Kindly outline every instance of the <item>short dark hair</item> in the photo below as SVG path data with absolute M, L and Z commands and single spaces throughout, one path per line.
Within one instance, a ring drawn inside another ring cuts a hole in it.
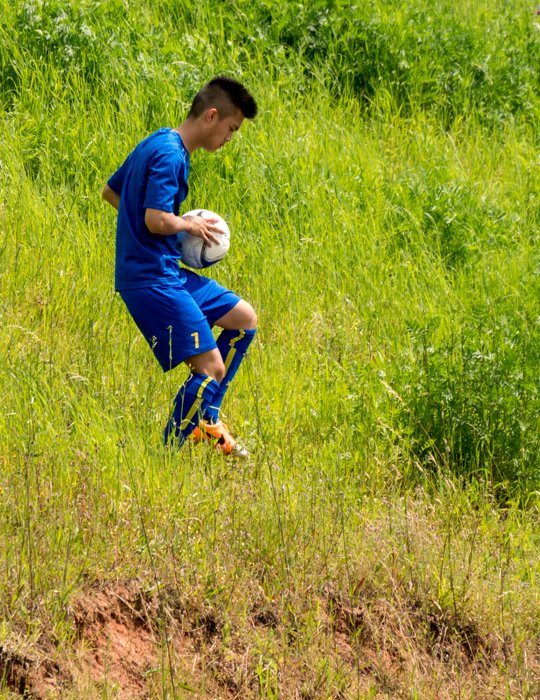
M 237 81 L 226 76 L 216 76 L 195 95 L 187 118 L 197 118 L 206 110 L 212 108 L 217 109 L 220 120 L 229 116 L 237 110 L 241 111 L 245 118 L 252 119 L 256 116 L 258 109 L 255 100 L 245 87 Z

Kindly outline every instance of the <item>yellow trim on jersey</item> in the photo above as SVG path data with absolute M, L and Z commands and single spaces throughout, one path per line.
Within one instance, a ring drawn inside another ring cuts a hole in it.
M 243 338 L 245 334 L 245 330 L 239 330 L 239 336 L 230 340 L 230 350 L 227 356 L 225 363 L 225 372 L 227 372 L 233 359 L 236 352 L 234 346 L 237 342 Z
M 184 419 L 181 424 L 180 429 L 183 430 L 190 424 L 191 420 L 196 413 L 199 409 L 203 399 L 202 395 L 205 388 L 212 380 L 212 377 L 207 377 L 201 385 L 197 394 L 197 397 L 188 413 Z

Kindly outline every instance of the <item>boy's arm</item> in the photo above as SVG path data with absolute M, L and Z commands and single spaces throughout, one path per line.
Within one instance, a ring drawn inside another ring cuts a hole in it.
M 119 209 L 120 200 L 120 196 L 106 183 L 102 192 L 102 197 L 117 210 Z
M 182 231 L 187 231 L 192 235 L 202 238 L 209 246 L 212 241 L 219 245 L 219 241 L 211 232 L 221 232 L 219 228 L 214 225 L 219 220 L 215 219 L 205 219 L 199 216 L 176 216 L 174 213 L 152 208 L 146 208 L 145 215 L 145 224 L 151 233 L 161 235 L 167 236 L 176 234 Z
M 189 231 L 191 235 L 203 238 L 208 245 L 212 242 L 219 244 L 219 240 L 210 231 L 215 231 L 220 232 L 220 229 L 212 224 L 217 223 L 217 219 L 205 219 L 199 216 L 192 216 L 180 217 L 172 213 L 156 209 L 147 208 L 145 214 L 145 224 L 151 233 L 162 235 L 173 235 L 182 231 Z M 118 211 L 120 202 L 120 196 L 106 183 L 102 192 L 102 197 Z

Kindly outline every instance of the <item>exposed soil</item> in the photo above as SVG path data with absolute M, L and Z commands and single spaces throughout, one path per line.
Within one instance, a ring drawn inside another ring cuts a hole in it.
M 151 620 L 156 618 L 156 601 L 145 597 L 136 582 L 106 589 L 90 591 L 75 603 L 73 617 L 77 632 L 76 637 L 77 656 L 79 660 L 78 677 L 79 685 L 86 685 L 88 680 L 96 684 L 106 684 L 115 689 L 117 700 L 127 700 L 147 697 L 147 674 L 158 666 L 159 637 Z
M 31 649 L 25 650 L 16 649 L 11 645 L 0 646 L 0 676 L 3 680 L 3 684 L 15 693 L 23 697 L 47 698 L 52 696 L 61 697 L 62 688 L 72 685 L 72 677 L 68 667 L 59 660 L 57 650 L 50 640 L 43 636 Z
M 136 581 L 121 585 L 91 589 L 77 599 L 73 607 L 72 616 L 74 633 L 72 646 L 69 650 L 57 648 L 51 639 L 43 633 L 30 652 L 4 648 L 0 649 L 0 670 L 4 678 L 4 684 L 12 691 L 24 697 L 40 698 L 63 697 L 69 687 L 92 693 L 90 688 L 109 688 L 115 698 L 124 700 L 148 697 L 146 676 L 158 663 L 159 635 L 157 639 L 151 616 L 156 614 L 154 601 L 145 599 Z
M 243 618 L 231 619 L 207 602 L 184 599 L 176 589 L 162 589 L 161 597 L 154 591 L 145 591 L 136 580 L 105 586 L 88 587 L 74 602 L 68 614 L 73 627 L 71 639 L 59 646 L 45 630 L 31 645 L 21 631 L 20 642 L 0 647 L 0 672 L 5 686 L 18 696 L 46 700 L 66 698 L 138 700 L 162 697 L 159 689 L 163 682 L 177 688 L 194 688 L 193 697 L 231 699 L 260 697 L 263 682 L 276 688 L 281 698 L 348 698 L 361 690 L 376 689 L 374 696 L 408 697 L 400 691 L 402 678 L 410 677 L 411 657 L 431 674 L 436 663 L 439 678 L 444 668 L 459 668 L 461 673 L 489 675 L 489 667 L 495 667 L 499 652 L 492 640 L 484 639 L 472 623 L 456 621 L 412 604 L 409 610 L 396 611 L 388 600 L 357 597 L 354 603 L 330 592 L 296 606 L 292 602 L 280 607 L 257 597 Z M 321 659 L 335 661 L 337 683 L 331 692 L 312 668 Z M 284 662 L 265 662 L 260 652 L 250 653 L 260 640 Z M 317 608 L 316 634 L 310 633 L 308 621 Z M 489 697 L 489 689 L 475 697 Z

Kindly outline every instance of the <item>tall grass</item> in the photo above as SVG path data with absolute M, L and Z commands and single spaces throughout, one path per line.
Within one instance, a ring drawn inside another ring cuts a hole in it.
M 2 388 L 0 502 L 0 581 L 3 616 L 0 645 L 14 639 L 22 623 L 29 640 L 45 623 L 68 645 L 67 606 L 85 581 L 136 576 L 150 586 L 173 579 L 194 596 L 247 610 L 259 587 L 265 600 L 280 601 L 305 655 L 319 623 L 294 617 L 314 592 L 344 595 L 354 608 L 361 579 L 370 579 L 368 603 L 399 590 L 400 601 L 462 637 L 464 620 L 473 620 L 481 637 L 502 640 L 501 668 L 521 689 L 500 697 L 534 697 L 532 641 L 537 635 L 537 498 L 538 494 L 539 216 L 537 22 L 531 8 L 503 3 L 358 3 L 234 3 L 4 2 L 0 4 L 0 375 Z M 233 144 L 215 156 L 195 154 L 186 209 L 202 206 L 218 212 L 230 223 L 234 243 L 226 261 L 209 273 L 253 303 L 261 321 L 256 344 L 224 405 L 227 418 L 253 454 L 251 465 L 238 469 L 196 449 L 160 458 L 157 447 L 170 404 L 184 376 L 182 368 L 163 376 L 113 288 L 115 213 L 100 200 L 101 186 L 139 140 L 159 126 L 179 124 L 197 87 L 220 70 L 246 81 L 261 104 L 260 118 L 244 126 Z M 266 664 L 253 663 L 261 697 L 276 697 L 274 668 L 293 662 L 276 640 Z M 321 671 L 322 687 L 345 693 L 354 684 L 338 664 Z M 406 685 L 411 697 L 437 697 L 421 672 Z M 472 697 L 481 690 L 451 667 L 452 682 Z M 378 693 L 392 685 L 379 666 Z

